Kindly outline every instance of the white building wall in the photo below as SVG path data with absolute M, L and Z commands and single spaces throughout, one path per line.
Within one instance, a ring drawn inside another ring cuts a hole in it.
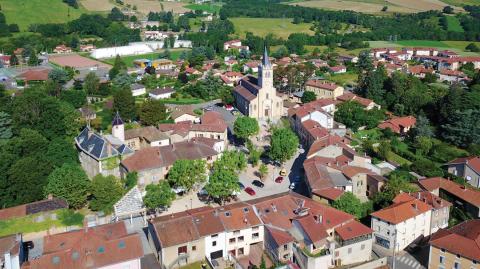
M 98 59 L 105 58 L 109 58 L 116 57 L 117 55 L 121 56 L 128 55 L 136 55 L 141 54 L 152 53 L 153 49 L 150 47 L 144 44 L 135 44 L 133 45 L 114 47 L 101 48 L 93 50 L 91 54 L 92 57 Z
M 209 258 L 211 253 L 214 252 L 222 250 L 223 252 L 223 257 L 226 258 L 228 257 L 228 252 L 226 246 L 227 241 L 226 238 L 226 232 L 222 232 L 215 235 L 206 236 L 205 239 L 205 256 Z M 214 243 L 212 242 L 215 242 L 215 246 L 213 245 Z
M 373 240 L 371 237 L 370 239 L 337 248 L 334 251 L 333 259 L 341 261 L 341 265 L 345 265 L 369 261 L 371 258 Z
M 156 147 L 165 146 L 170 144 L 169 139 L 163 139 L 165 140 L 152 141 L 150 145 L 152 147 Z
M 323 127 L 329 129 L 333 128 L 333 118 L 329 115 L 325 113 L 319 111 L 315 111 L 311 113 L 302 118 L 301 117 L 301 122 L 305 121 L 310 119 L 318 123 Z
M 226 248 L 226 252 L 228 253 L 233 250 L 237 251 L 236 252 L 236 256 L 238 256 L 238 250 L 243 247 L 244 255 L 248 255 L 250 252 L 250 245 L 255 243 L 259 243 L 263 241 L 264 237 L 264 229 L 263 225 L 254 227 L 235 231 L 227 231 L 225 241 Z M 230 239 L 235 238 L 235 242 L 230 243 Z M 243 241 L 239 241 L 239 237 L 243 236 Z M 258 236 L 254 237 L 253 234 L 258 233 Z

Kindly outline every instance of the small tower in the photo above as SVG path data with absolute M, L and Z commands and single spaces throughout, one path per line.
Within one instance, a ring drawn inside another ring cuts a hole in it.
M 258 81 L 258 85 L 263 88 L 273 88 L 273 68 L 270 62 L 267 50 L 265 46 L 261 65 L 259 67 L 258 75 L 259 73 Z
M 123 141 L 125 140 L 124 131 L 124 123 L 120 116 L 120 115 L 117 110 L 117 112 L 112 122 L 112 135 L 117 138 Z

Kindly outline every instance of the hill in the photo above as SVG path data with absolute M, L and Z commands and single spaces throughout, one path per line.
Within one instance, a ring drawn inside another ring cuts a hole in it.
M 83 13 L 88 12 L 82 7 L 75 9 L 67 5 L 60 0 L 0 0 L 1 9 L 6 17 L 7 23 L 11 24 L 14 23 L 19 25 L 21 31 L 27 30 L 30 24 L 41 23 L 63 23 L 78 18 Z

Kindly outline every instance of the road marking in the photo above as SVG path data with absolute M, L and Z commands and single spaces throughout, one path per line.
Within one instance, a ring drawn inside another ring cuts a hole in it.
M 408 261 L 408 265 L 411 266 L 415 263 L 415 262 L 409 259 Z

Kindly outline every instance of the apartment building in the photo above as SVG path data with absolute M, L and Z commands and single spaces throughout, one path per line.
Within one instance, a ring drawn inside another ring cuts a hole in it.
M 324 80 L 315 79 L 311 79 L 306 82 L 305 86 L 305 90 L 314 92 L 316 95 L 317 99 L 336 99 L 337 97 L 342 95 L 344 91 L 344 88 L 332 82 L 328 82 Z

